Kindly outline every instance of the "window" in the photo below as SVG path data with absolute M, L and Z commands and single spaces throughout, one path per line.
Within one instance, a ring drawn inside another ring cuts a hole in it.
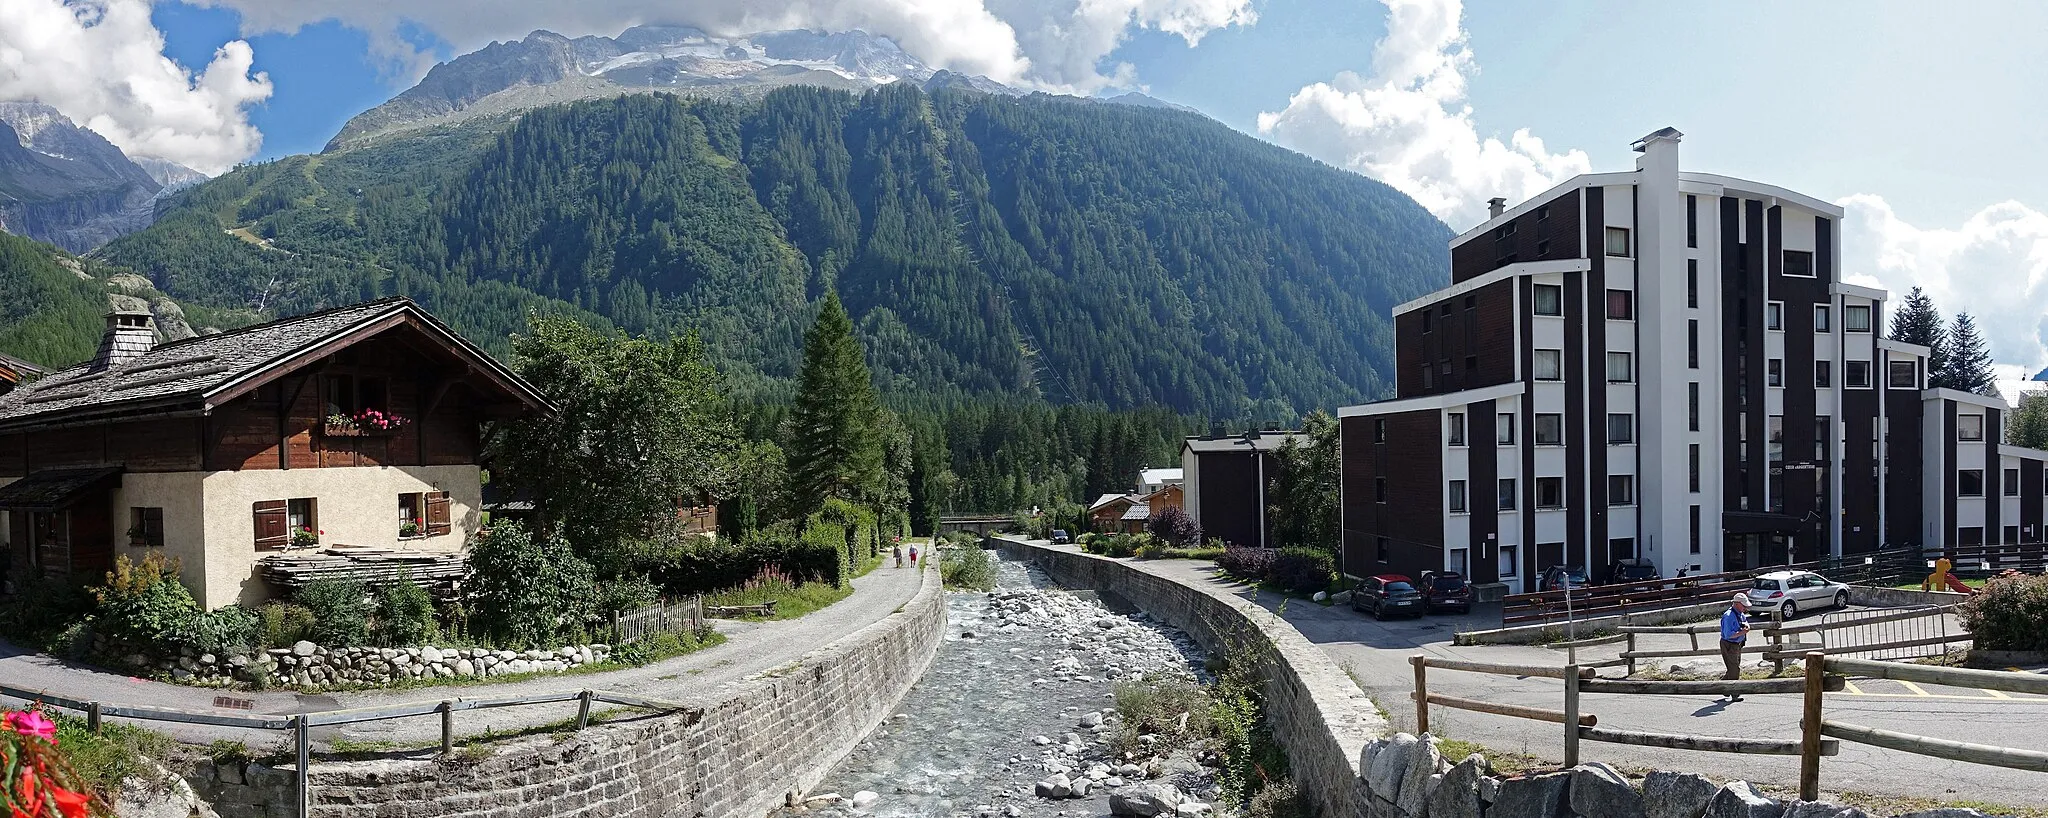
M 1688 366 L 1692 369 L 1699 369 L 1700 327 L 1698 319 L 1688 319 Z
M 1516 233 L 1517 221 L 1510 220 L 1497 228 L 1495 236 L 1496 240 L 1512 237 Z
M 1609 475 L 1608 480 L 1608 505 L 1613 506 L 1624 506 L 1633 505 L 1635 501 L 1634 492 L 1635 483 L 1633 475 Z
M 399 494 L 397 526 L 400 538 L 439 536 L 450 533 L 449 506 L 448 494 L 443 491 Z
M 1899 361 L 1888 361 L 1888 383 L 1891 388 L 1911 389 L 1917 386 L 1917 368 L 1915 362 L 1911 359 Z
M 1498 482 L 1497 510 L 1512 511 L 1517 508 L 1517 499 L 1516 480 L 1512 478 L 1502 478 Z
M 1785 250 L 1783 254 L 1782 274 L 1786 276 L 1807 277 L 1814 277 L 1816 273 L 1814 267 L 1814 254 L 1810 251 L 1803 251 Z
M 327 415 L 354 415 L 367 410 L 388 410 L 388 381 L 384 378 L 341 374 L 324 377 L 327 402 Z
M 1536 209 L 1536 217 L 1538 221 L 1548 220 L 1550 213 L 1550 204 L 1539 205 Z
M 1463 480 L 1450 480 L 1448 484 L 1448 510 L 1453 513 L 1462 513 L 1467 512 L 1467 483 Z
M 1553 381 L 1562 379 L 1561 350 L 1553 349 L 1538 349 L 1533 351 L 1532 364 L 1533 368 L 1532 377 L 1536 380 L 1546 380 Z
M 1957 419 L 1957 439 L 1964 441 L 1982 441 L 1984 434 L 1983 416 L 1979 414 L 1958 414 Z
M 1376 502 L 1383 504 L 1388 502 L 1388 489 L 1386 477 L 1374 477 L 1374 483 Z
M 1846 388 L 1858 388 L 1865 389 L 1870 388 L 1870 375 L 1869 371 L 1870 363 L 1866 361 L 1846 361 L 1845 366 L 1845 374 L 1844 383 Z
M 1533 288 L 1534 313 L 1538 315 L 1547 315 L 1554 316 L 1561 315 L 1562 289 L 1561 285 L 1537 284 Z
M 1619 257 L 1630 257 L 1630 232 L 1628 228 L 1610 226 L 1605 228 L 1605 255 Z
M 1687 242 L 1687 248 L 1698 248 L 1698 201 L 1696 195 L 1688 194 L 1686 198 Z
M 1447 413 L 1449 431 L 1447 437 L 1448 445 L 1453 446 L 1465 446 L 1465 414 L 1460 412 Z
M 1563 507 L 1563 479 L 1559 477 L 1537 477 L 1536 482 L 1536 508 L 1541 509 L 1555 509 Z
M 1844 309 L 1845 323 L 1845 331 L 1850 332 L 1871 332 L 1871 308 L 1867 305 L 1846 305 Z
M 295 539 L 303 537 L 317 540 L 320 535 L 318 524 L 316 499 L 308 498 L 259 501 L 253 504 L 255 547 L 259 549 L 281 549 L 292 545 Z
M 1610 352 L 1606 353 L 1606 377 L 1608 382 L 1628 382 L 1632 380 L 1632 355 L 1627 352 Z
M 1387 440 L 1387 423 L 1385 419 L 1374 419 L 1374 443 L 1385 443 Z
M 1957 495 L 1965 497 L 1980 497 L 1984 495 L 1983 471 L 1978 469 L 1958 470 L 1957 481 Z
M 1691 381 L 1688 385 L 1688 407 L 1689 431 L 1696 432 L 1701 431 L 1700 414 L 1701 401 L 1700 394 L 1700 383 Z
M 1827 447 L 1832 435 L 1831 419 L 1827 416 L 1816 416 L 1814 436 L 1815 444 L 1815 461 L 1828 461 Z M 1816 477 L 1820 478 L 1825 476 L 1817 471 Z
M 1783 459 L 1784 420 L 1782 415 L 1769 415 L 1767 419 L 1766 439 L 1767 447 L 1767 460 L 1780 463 Z
M 1697 259 L 1687 259 L 1687 307 L 1692 308 L 1699 308 L 1699 271 Z
M 1558 446 L 1563 445 L 1563 436 L 1562 415 L 1555 413 L 1537 413 L 1534 419 L 1534 444 L 1540 446 Z
M 1499 576 L 1506 578 L 1518 576 L 1517 553 L 1517 546 L 1505 545 L 1499 548 L 1497 554 Z
M 1814 324 L 1814 328 L 1816 332 L 1830 332 L 1830 307 L 1827 305 L 1816 305 L 1815 309 Z
M 1548 239 L 1538 240 L 1536 247 L 1536 253 L 1539 259 L 1549 255 L 1552 244 Z
M 1376 558 L 1379 563 L 1390 563 L 1390 539 L 1386 537 L 1376 537 Z
M 1696 554 L 1701 553 L 1701 506 L 1692 504 L 1689 508 L 1690 549 L 1689 553 Z
M 1815 363 L 1815 387 L 1820 388 L 1831 388 L 1831 361 L 1818 359 Z
M 1983 528 L 1980 526 L 1958 527 L 1958 544 L 1965 546 L 1975 546 L 1983 544 Z
M 1633 294 L 1631 290 L 1615 289 L 1608 289 L 1607 294 L 1607 318 L 1617 320 L 1633 320 Z
M 1688 463 L 1689 471 L 1689 491 L 1698 494 L 1701 490 L 1701 444 L 1694 443 L 1689 445 L 1688 449 L 1689 457 Z
M 1420 382 L 1420 388 L 1424 390 L 1429 390 L 1433 388 L 1433 367 L 1428 364 L 1421 365 Z
M 165 544 L 163 524 L 163 509 L 159 507 L 131 507 L 131 523 L 128 533 L 130 544 L 136 546 L 161 547 Z
M 1608 418 L 1608 443 L 1612 445 L 1617 444 L 1629 444 L 1634 442 L 1634 416 L 1626 413 L 1609 413 Z
M 1426 308 L 1420 311 L 1421 333 L 1426 334 L 1433 332 L 1433 312 Z
M 2003 542 L 2008 544 L 2019 543 L 2019 526 L 2004 526 L 2004 537 Z
M 1784 330 L 1783 321 L 1783 302 L 1769 301 L 1766 305 L 1765 326 L 1766 330 L 1780 331 Z
M 2004 496 L 2019 496 L 2019 470 L 2015 468 L 2003 469 L 2001 489 Z
M 1497 415 L 1496 430 L 1497 443 L 1503 445 L 1513 445 L 1515 441 L 1515 415 L 1511 413 L 1501 413 Z
M 1783 359 L 1772 358 L 1767 360 L 1767 386 L 1772 387 L 1783 387 Z

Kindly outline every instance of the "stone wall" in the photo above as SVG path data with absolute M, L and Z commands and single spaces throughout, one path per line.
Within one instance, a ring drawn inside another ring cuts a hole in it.
M 143 650 L 101 639 L 95 641 L 96 654 L 114 664 L 139 673 L 166 676 L 179 683 L 212 684 L 244 683 L 264 688 L 329 688 L 339 686 L 385 686 L 424 678 L 488 677 L 530 673 L 560 673 L 585 664 L 607 661 L 611 653 L 610 645 L 598 643 L 519 651 L 470 648 L 409 647 L 405 648 L 356 647 L 330 648 L 302 640 L 290 648 L 269 649 L 246 654 L 208 653 L 186 648 L 174 656 L 153 656 Z
M 1286 622 L 1265 609 L 1214 586 L 1192 586 L 1145 571 L 1143 565 L 1007 539 L 991 539 L 989 544 L 1037 564 L 1061 584 L 1111 593 L 1188 633 L 1212 653 L 1248 650 L 1270 669 L 1263 705 L 1277 742 L 1287 750 L 1297 786 L 1315 802 L 1317 814 L 1330 818 L 1367 815 L 1359 798 L 1360 760 L 1368 743 L 1386 734 L 1388 726 L 1371 701 L 1325 653 Z
M 813 786 L 891 712 L 929 664 L 944 635 L 946 613 L 939 573 L 925 570 L 920 591 L 897 612 L 781 668 L 695 696 L 666 696 L 698 709 L 668 716 L 626 717 L 561 738 L 545 735 L 498 746 L 488 756 L 429 759 L 420 754 L 374 761 L 318 762 L 312 766 L 313 818 L 376 815 L 433 816 L 437 818 L 543 818 L 554 816 L 758 818 Z M 204 764 L 188 779 L 224 818 L 286 818 L 292 815 L 292 773 L 253 763 Z

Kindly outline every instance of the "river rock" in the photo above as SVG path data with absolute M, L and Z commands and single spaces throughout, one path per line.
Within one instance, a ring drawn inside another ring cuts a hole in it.
M 1868 814 L 1860 809 L 1826 802 L 1796 801 L 1789 804 L 1783 818 L 1869 818 Z
M 455 674 L 461 676 L 467 676 L 474 675 L 476 668 L 470 659 L 464 658 L 455 660 L 452 670 Z
M 1078 723 L 1080 727 L 1089 728 L 1093 728 L 1099 726 L 1103 723 L 1103 714 L 1099 712 L 1090 712 L 1081 716 Z
M 1070 790 L 1069 797 L 1076 798 L 1084 798 L 1088 796 L 1095 784 L 1094 780 L 1084 777 L 1073 780 L 1070 784 Z
M 445 658 L 443 652 L 438 648 L 430 646 L 419 649 L 419 658 L 423 661 L 430 664 L 441 663 Z
M 1480 818 L 1482 813 L 1479 786 L 1490 770 L 1485 757 L 1475 753 L 1453 766 L 1444 776 L 1427 800 L 1428 814 L 1434 818 Z
M 1944 807 L 1935 809 L 1920 811 L 1901 816 L 1899 818 L 1988 818 L 1986 814 L 1971 808 Z
M 1110 810 L 1112 815 L 1131 816 L 1143 818 L 1176 813 L 1178 806 L 1185 800 L 1177 789 L 1163 784 L 1148 784 L 1119 788 L 1110 794 Z
M 874 804 L 879 798 L 879 794 L 873 791 L 863 790 L 856 793 L 851 800 L 852 806 L 858 809 L 863 809 Z
M 1749 781 L 1731 781 L 1719 790 L 1708 804 L 1705 814 L 1706 818 L 1781 818 L 1785 808 L 1780 802 L 1761 793 Z
M 291 649 L 293 655 L 301 658 L 312 656 L 318 648 L 313 642 L 302 640 L 296 641 Z
M 1041 798 L 1056 799 L 1068 798 L 1072 792 L 1072 782 L 1065 775 L 1056 774 L 1050 778 L 1037 783 L 1035 787 L 1035 794 Z
M 1042 735 L 1037 735 L 1031 740 L 1032 744 L 1039 746 L 1047 746 L 1053 743 L 1049 737 Z
M 1701 775 L 1664 771 L 1657 771 L 1647 774 L 1642 787 L 1646 818 L 1700 818 L 1716 794 L 1719 788 Z
M 1516 818 L 1566 818 L 1570 815 L 1566 802 L 1566 794 L 1573 775 L 1572 771 L 1559 771 L 1502 779 L 1496 801 L 1487 810 L 1489 814 L 1509 816 Z
M 1573 769 L 1569 791 L 1569 802 L 1572 812 L 1582 816 L 1600 816 L 1604 818 L 1646 818 L 1642 796 L 1621 773 L 1605 763 L 1594 762 L 1580 765 Z
M 1212 808 L 1208 803 L 1189 801 L 1178 805 L 1175 812 L 1180 816 L 1198 816 L 1207 814 Z

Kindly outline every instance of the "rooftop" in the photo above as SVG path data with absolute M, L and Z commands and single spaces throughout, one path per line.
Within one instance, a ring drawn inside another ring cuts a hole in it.
M 1274 430 L 1222 436 L 1191 437 L 1184 440 L 1184 449 L 1199 453 L 1221 453 L 1258 451 L 1265 452 L 1277 450 L 1287 437 L 1294 436 L 1300 445 L 1307 445 L 1308 441 L 1303 432 Z

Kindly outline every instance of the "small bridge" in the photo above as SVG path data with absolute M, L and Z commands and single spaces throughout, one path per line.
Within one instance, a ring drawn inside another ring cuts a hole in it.
M 970 531 L 983 536 L 999 531 L 1013 522 L 1013 517 L 984 515 L 941 517 L 936 533 L 942 534 L 953 531 Z

